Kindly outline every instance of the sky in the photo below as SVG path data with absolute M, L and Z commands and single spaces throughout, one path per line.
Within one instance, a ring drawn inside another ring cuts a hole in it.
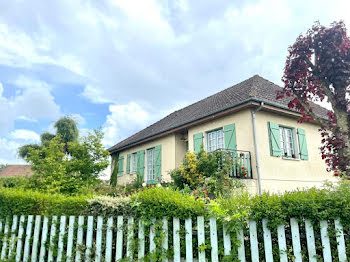
M 0 164 L 20 164 L 25 162 L 17 156 L 17 150 L 21 145 L 39 142 L 41 132 L 54 132 L 53 123 L 61 117 L 69 115 L 77 121 L 81 136 L 89 131 L 100 127 L 105 135 L 103 142 L 107 148 L 174 111 L 224 89 L 257 74 L 280 85 L 288 48 L 300 33 L 305 33 L 317 19 L 325 26 L 336 20 L 344 20 L 348 28 L 350 24 L 350 0 L 278 0 L 252 0 L 248 1 L 210 0 L 193 1 L 187 0 L 101 0 L 97 1 L 89 0 L 30 0 L 0 0 Z

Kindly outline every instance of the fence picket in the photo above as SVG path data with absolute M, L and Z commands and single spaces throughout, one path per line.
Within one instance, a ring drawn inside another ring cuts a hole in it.
M 343 227 L 339 219 L 336 219 L 335 222 L 336 236 L 337 244 L 337 248 L 338 252 L 339 262 L 344 262 L 348 261 L 347 259 L 345 243 L 344 236 Z
M 37 260 L 37 254 L 38 250 L 39 238 L 41 223 L 41 216 L 39 215 L 38 214 L 35 218 L 34 232 L 33 237 L 32 251 L 31 258 L 31 262 L 36 262 Z
M 117 237 L 116 250 L 116 254 L 115 261 L 117 261 L 122 258 L 123 244 L 123 216 L 118 216 L 117 219 Z
M 237 234 L 237 238 L 240 242 L 240 246 L 238 248 L 238 258 L 241 262 L 245 262 L 246 261 L 245 254 L 244 237 L 243 229 L 242 228 L 238 230 Z
M 19 216 L 15 215 L 13 216 L 13 220 L 11 228 L 11 237 L 10 241 L 8 254 L 8 258 L 11 259 L 13 255 L 12 253 L 14 249 L 16 237 L 16 232 L 18 224 L 18 217 Z
M 149 240 L 150 238 L 150 253 L 154 252 L 156 248 L 156 245 L 154 240 L 155 236 L 155 225 L 156 219 L 152 218 L 151 220 L 150 233 Z
M 76 262 L 80 262 L 81 260 L 81 256 L 82 256 L 80 247 L 82 246 L 83 242 L 83 232 L 84 220 L 84 216 L 79 216 L 78 221 L 77 237 L 76 246 L 76 253 L 75 260 Z
M 92 216 L 88 216 L 87 224 L 86 241 L 85 259 L 85 261 L 91 261 L 91 255 L 92 243 L 93 231 L 93 227 L 94 217 Z
M 295 218 L 291 218 L 290 220 L 292 237 L 293 253 L 295 257 L 295 262 L 302 262 L 301 247 L 300 241 L 299 226 L 297 221 Z
M 267 219 L 263 219 L 262 221 L 263 229 L 264 247 L 265 253 L 265 257 L 266 261 L 273 261 L 272 247 L 271 232 L 269 228 L 267 226 Z
M 311 221 L 308 219 L 306 219 L 305 222 L 305 227 L 307 243 L 308 254 L 309 258 L 309 262 L 315 262 L 317 261 L 316 256 L 315 240 L 313 227 Z
M 5 259 L 7 249 L 8 241 L 9 222 L 9 218 L 7 217 L 5 222 L 4 233 L 2 245 L 1 254 L 0 258 L 3 259 Z
M 97 218 L 97 222 L 96 239 L 96 249 L 95 262 L 99 262 L 101 261 L 102 239 L 102 232 L 103 222 L 103 218 L 102 216 L 98 216 Z
M 279 225 L 277 228 L 278 246 L 280 258 L 280 262 L 288 262 L 287 251 L 286 234 L 284 229 L 284 225 Z
M 323 250 L 322 248 L 323 256 L 323 260 L 326 262 L 331 262 L 332 260 L 330 245 L 330 242 L 328 234 L 328 225 L 327 221 L 320 221 L 321 243 L 322 241 Z
M 145 245 L 144 230 L 144 226 L 140 219 L 139 222 L 139 227 L 138 234 L 139 246 L 138 255 L 138 259 L 140 259 L 144 258 L 145 252 Z
M 193 256 L 192 239 L 192 220 L 193 219 L 189 218 L 185 220 L 185 224 L 186 234 L 185 238 L 186 246 L 186 262 L 192 262 L 193 260 Z
M 21 215 L 19 223 L 19 227 L 17 239 L 16 256 L 16 257 L 15 261 L 18 262 L 20 261 L 22 256 L 23 238 L 24 229 L 25 217 L 24 215 Z M 1 228 L 0 231 L 1 233 Z
M 48 229 L 48 221 L 49 221 L 48 217 L 44 216 L 43 220 L 43 224 L 41 237 L 41 241 L 39 257 L 39 262 L 44 262 L 46 251 L 46 245 Z
M 68 233 L 67 248 L 66 257 L 67 255 L 66 262 L 71 262 L 72 258 L 73 241 L 74 239 L 74 230 L 75 216 L 70 216 L 69 219 Z
M 257 235 L 257 228 L 256 221 L 249 221 L 249 230 L 250 236 L 251 254 L 251 258 L 252 262 L 258 262 L 259 260 L 258 240 Z
M 131 248 L 133 239 L 134 237 L 134 231 L 133 227 L 134 223 L 134 219 L 133 217 L 129 217 L 128 220 L 128 224 L 127 241 L 127 245 L 126 256 L 130 259 L 134 258 L 133 257 L 133 253 Z
M 205 245 L 205 238 L 204 221 L 204 217 L 200 216 L 201 217 L 197 217 L 197 221 L 198 239 L 198 251 L 199 249 L 198 260 L 200 262 L 205 262 L 205 253 L 204 249 L 203 252 L 201 249 L 202 245 Z
M 163 245 L 162 245 L 164 250 L 167 251 L 168 249 L 168 222 L 167 218 L 164 217 L 163 220 L 163 228 L 164 234 Z M 164 257 L 163 260 L 163 262 L 168 262 L 168 258 L 166 257 Z
M 62 256 L 64 245 L 64 238 L 66 223 L 66 216 L 61 216 L 60 221 L 60 225 L 59 234 L 58 243 L 57 258 L 57 262 L 61 262 L 62 260 Z
M 30 241 L 32 232 L 33 216 L 31 215 L 29 215 L 27 221 L 26 235 L 24 249 L 23 256 L 23 260 L 24 262 L 28 261 L 29 257 Z
M 211 257 L 213 262 L 218 262 L 218 242 L 217 233 L 216 218 L 212 217 L 210 217 L 210 234 L 211 252 Z
M 230 235 L 227 231 L 227 228 L 225 224 L 223 226 L 223 234 L 224 250 L 224 255 L 229 255 L 231 250 L 231 240 Z
M 179 233 L 180 229 L 180 224 L 179 219 L 174 217 L 173 220 L 173 237 L 174 255 L 174 262 L 180 262 L 181 257 L 180 248 L 180 237 Z
M 111 262 L 112 258 L 112 252 L 113 234 L 113 217 L 109 217 L 107 221 L 106 241 L 105 261 L 107 262 Z

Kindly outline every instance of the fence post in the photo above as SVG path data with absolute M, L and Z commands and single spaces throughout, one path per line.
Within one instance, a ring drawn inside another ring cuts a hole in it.
M 93 228 L 93 220 L 94 220 L 93 216 L 88 216 L 87 226 L 86 239 L 86 244 L 85 257 L 85 261 L 91 261 L 91 250 L 92 246 Z
M 133 257 L 133 253 L 131 249 L 132 243 L 134 236 L 134 227 L 133 229 L 134 223 L 134 218 L 129 216 L 127 224 L 128 222 L 127 243 L 127 247 L 126 254 L 127 258 L 132 259 Z
M 113 233 L 113 217 L 109 217 L 107 223 L 106 239 L 106 243 L 105 260 L 107 262 L 111 262 L 112 258 L 112 251 Z
M 35 218 L 35 224 L 34 229 L 33 242 L 31 258 L 31 262 L 36 262 L 37 260 L 38 244 L 39 240 L 39 236 L 41 224 L 41 216 L 39 215 L 38 214 Z
M 339 261 L 342 262 L 346 262 L 347 260 L 346 250 L 344 236 L 343 227 L 341 224 L 339 219 L 336 219 L 335 222 L 336 236 L 338 253 Z
M 19 223 L 18 240 L 17 239 L 16 256 L 16 262 L 19 262 L 21 260 L 22 254 L 22 249 L 23 243 L 22 236 L 23 238 L 24 228 L 25 216 L 23 215 L 21 215 Z M 1 229 L 0 231 L 1 233 Z
M 264 241 L 265 257 L 266 261 L 273 261 L 272 246 L 271 235 L 271 231 L 268 229 L 267 224 L 268 220 L 264 218 L 262 221 L 263 229 Z
M 308 252 L 309 258 L 309 262 L 315 262 L 317 261 L 316 256 L 315 240 L 313 227 L 311 221 L 308 219 L 306 219 L 305 222 L 305 227 L 307 243 Z
M 122 258 L 123 244 L 123 216 L 118 216 L 117 219 L 117 235 L 116 250 L 116 254 L 115 261 L 117 261 Z
M 259 262 L 259 253 L 258 244 L 257 231 L 257 227 L 256 222 L 251 220 L 249 223 L 250 240 L 251 250 L 251 258 L 252 262 Z
M 180 227 L 179 219 L 174 217 L 173 220 L 173 237 L 174 255 L 174 262 L 180 262 L 181 257 L 180 248 L 180 237 L 179 233 Z
M 76 246 L 76 253 L 75 260 L 76 262 L 80 262 L 81 260 L 81 256 L 82 256 L 80 248 L 83 243 L 83 230 L 84 220 L 84 216 L 79 216 L 78 221 L 77 237 Z
M 168 249 L 168 221 L 166 217 L 164 217 L 162 221 L 163 221 L 163 226 L 164 236 L 163 243 L 162 245 L 164 250 L 167 251 Z M 169 258 L 165 257 L 163 258 L 163 262 L 167 262 Z
M 186 262 L 192 262 L 193 260 L 193 256 L 192 239 L 192 220 L 193 219 L 189 218 L 185 220 L 185 224 L 186 234 L 185 238 L 186 244 Z
M 295 258 L 295 262 L 302 262 L 301 247 L 300 243 L 300 239 L 299 228 L 297 220 L 295 218 L 291 218 L 290 221 L 291 226 L 292 240 L 293 250 Z
M 101 261 L 101 257 L 102 247 L 101 248 L 102 242 L 102 232 L 103 222 L 103 218 L 102 216 L 98 216 L 97 218 L 97 222 L 96 239 L 96 249 L 95 262 L 99 262 Z
M 43 221 L 43 225 L 41 237 L 41 241 L 39 257 L 39 262 L 44 262 L 44 260 L 46 252 L 46 245 L 48 229 L 48 222 L 49 220 L 47 216 L 44 216 Z M 20 247 L 19 249 L 21 249 Z M 19 252 L 21 252 L 20 250 Z
M 280 262 L 288 262 L 287 253 L 286 239 L 285 232 L 285 226 L 283 225 L 279 225 L 277 229 L 278 239 L 279 252 L 280 258 Z
M 330 245 L 330 242 L 328 234 L 328 225 L 327 221 L 320 221 L 321 243 L 322 241 L 323 250 L 322 248 L 323 254 L 323 258 L 325 262 L 331 262 L 332 260 Z
M 16 232 L 18 224 L 18 216 L 16 215 L 13 216 L 13 221 L 11 229 L 11 236 L 9 250 L 8 254 L 8 258 L 11 259 L 12 257 L 12 253 L 14 249 L 16 237 Z
M 224 223 L 223 228 L 223 233 L 224 249 L 224 255 L 229 255 L 231 250 L 231 240 L 230 235 L 227 231 L 226 225 Z
M 24 262 L 28 261 L 29 257 L 29 255 L 30 241 L 32 232 L 33 216 L 29 214 L 27 222 L 26 234 L 24 250 L 23 256 L 23 260 Z
M 74 239 L 74 230 L 75 216 L 70 216 L 69 219 L 68 233 L 67 248 L 66 254 L 67 258 L 66 257 L 66 262 L 71 262 L 72 258 L 73 241 Z
M 205 251 L 201 251 L 201 246 L 205 244 L 205 239 L 204 222 L 204 217 L 200 216 L 201 217 L 197 217 L 197 221 L 198 235 L 198 250 L 199 248 L 198 261 L 201 262 L 205 262 Z

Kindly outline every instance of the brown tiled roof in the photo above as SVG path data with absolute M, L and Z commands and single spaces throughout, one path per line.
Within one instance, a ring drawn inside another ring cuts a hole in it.
M 0 177 L 6 177 L 23 176 L 32 176 L 33 174 L 33 172 L 30 165 L 7 165 L 4 169 L 0 171 Z
M 192 122 L 237 106 L 247 102 L 254 101 L 262 102 L 289 110 L 288 105 L 290 98 L 276 99 L 276 92 L 282 89 L 281 87 L 257 75 L 254 76 L 242 82 L 217 93 L 177 111 L 174 112 L 157 122 L 142 130 L 108 149 L 111 152 L 115 152 L 122 148 L 126 147 L 150 137 L 166 132 Z M 313 104 L 313 111 L 319 116 L 326 118 L 327 110 L 320 106 Z

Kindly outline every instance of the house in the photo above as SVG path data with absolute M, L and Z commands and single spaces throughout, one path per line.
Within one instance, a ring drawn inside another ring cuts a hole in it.
M 173 113 L 108 149 L 111 154 L 118 162 L 118 184 L 126 184 L 134 178 L 136 173 L 141 174 L 146 183 L 153 184 L 159 181 L 170 181 L 169 171 L 180 165 L 187 151 L 192 150 L 198 152 L 202 145 L 209 152 L 220 149 L 234 152 L 235 160 L 239 161 L 249 171 L 248 178 L 244 180 L 250 192 L 255 193 L 266 191 L 279 192 L 301 188 L 323 185 L 325 181 L 336 181 L 332 174 L 326 171 L 326 165 L 320 155 L 321 138 L 318 125 L 314 122 L 302 123 L 296 123 L 301 114 L 287 107 L 290 99 L 276 99 L 276 92 L 282 88 L 256 74 L 253 77 Z M 327 110 L 313 103 L 313 112 L 322 117 L 327 118 Z
M 21 177 L 32 176 L 33 174 L 33 172 L 30 165 L 6 165 L 0 172 L 0 177 L 16 177 L 20 176 Z

